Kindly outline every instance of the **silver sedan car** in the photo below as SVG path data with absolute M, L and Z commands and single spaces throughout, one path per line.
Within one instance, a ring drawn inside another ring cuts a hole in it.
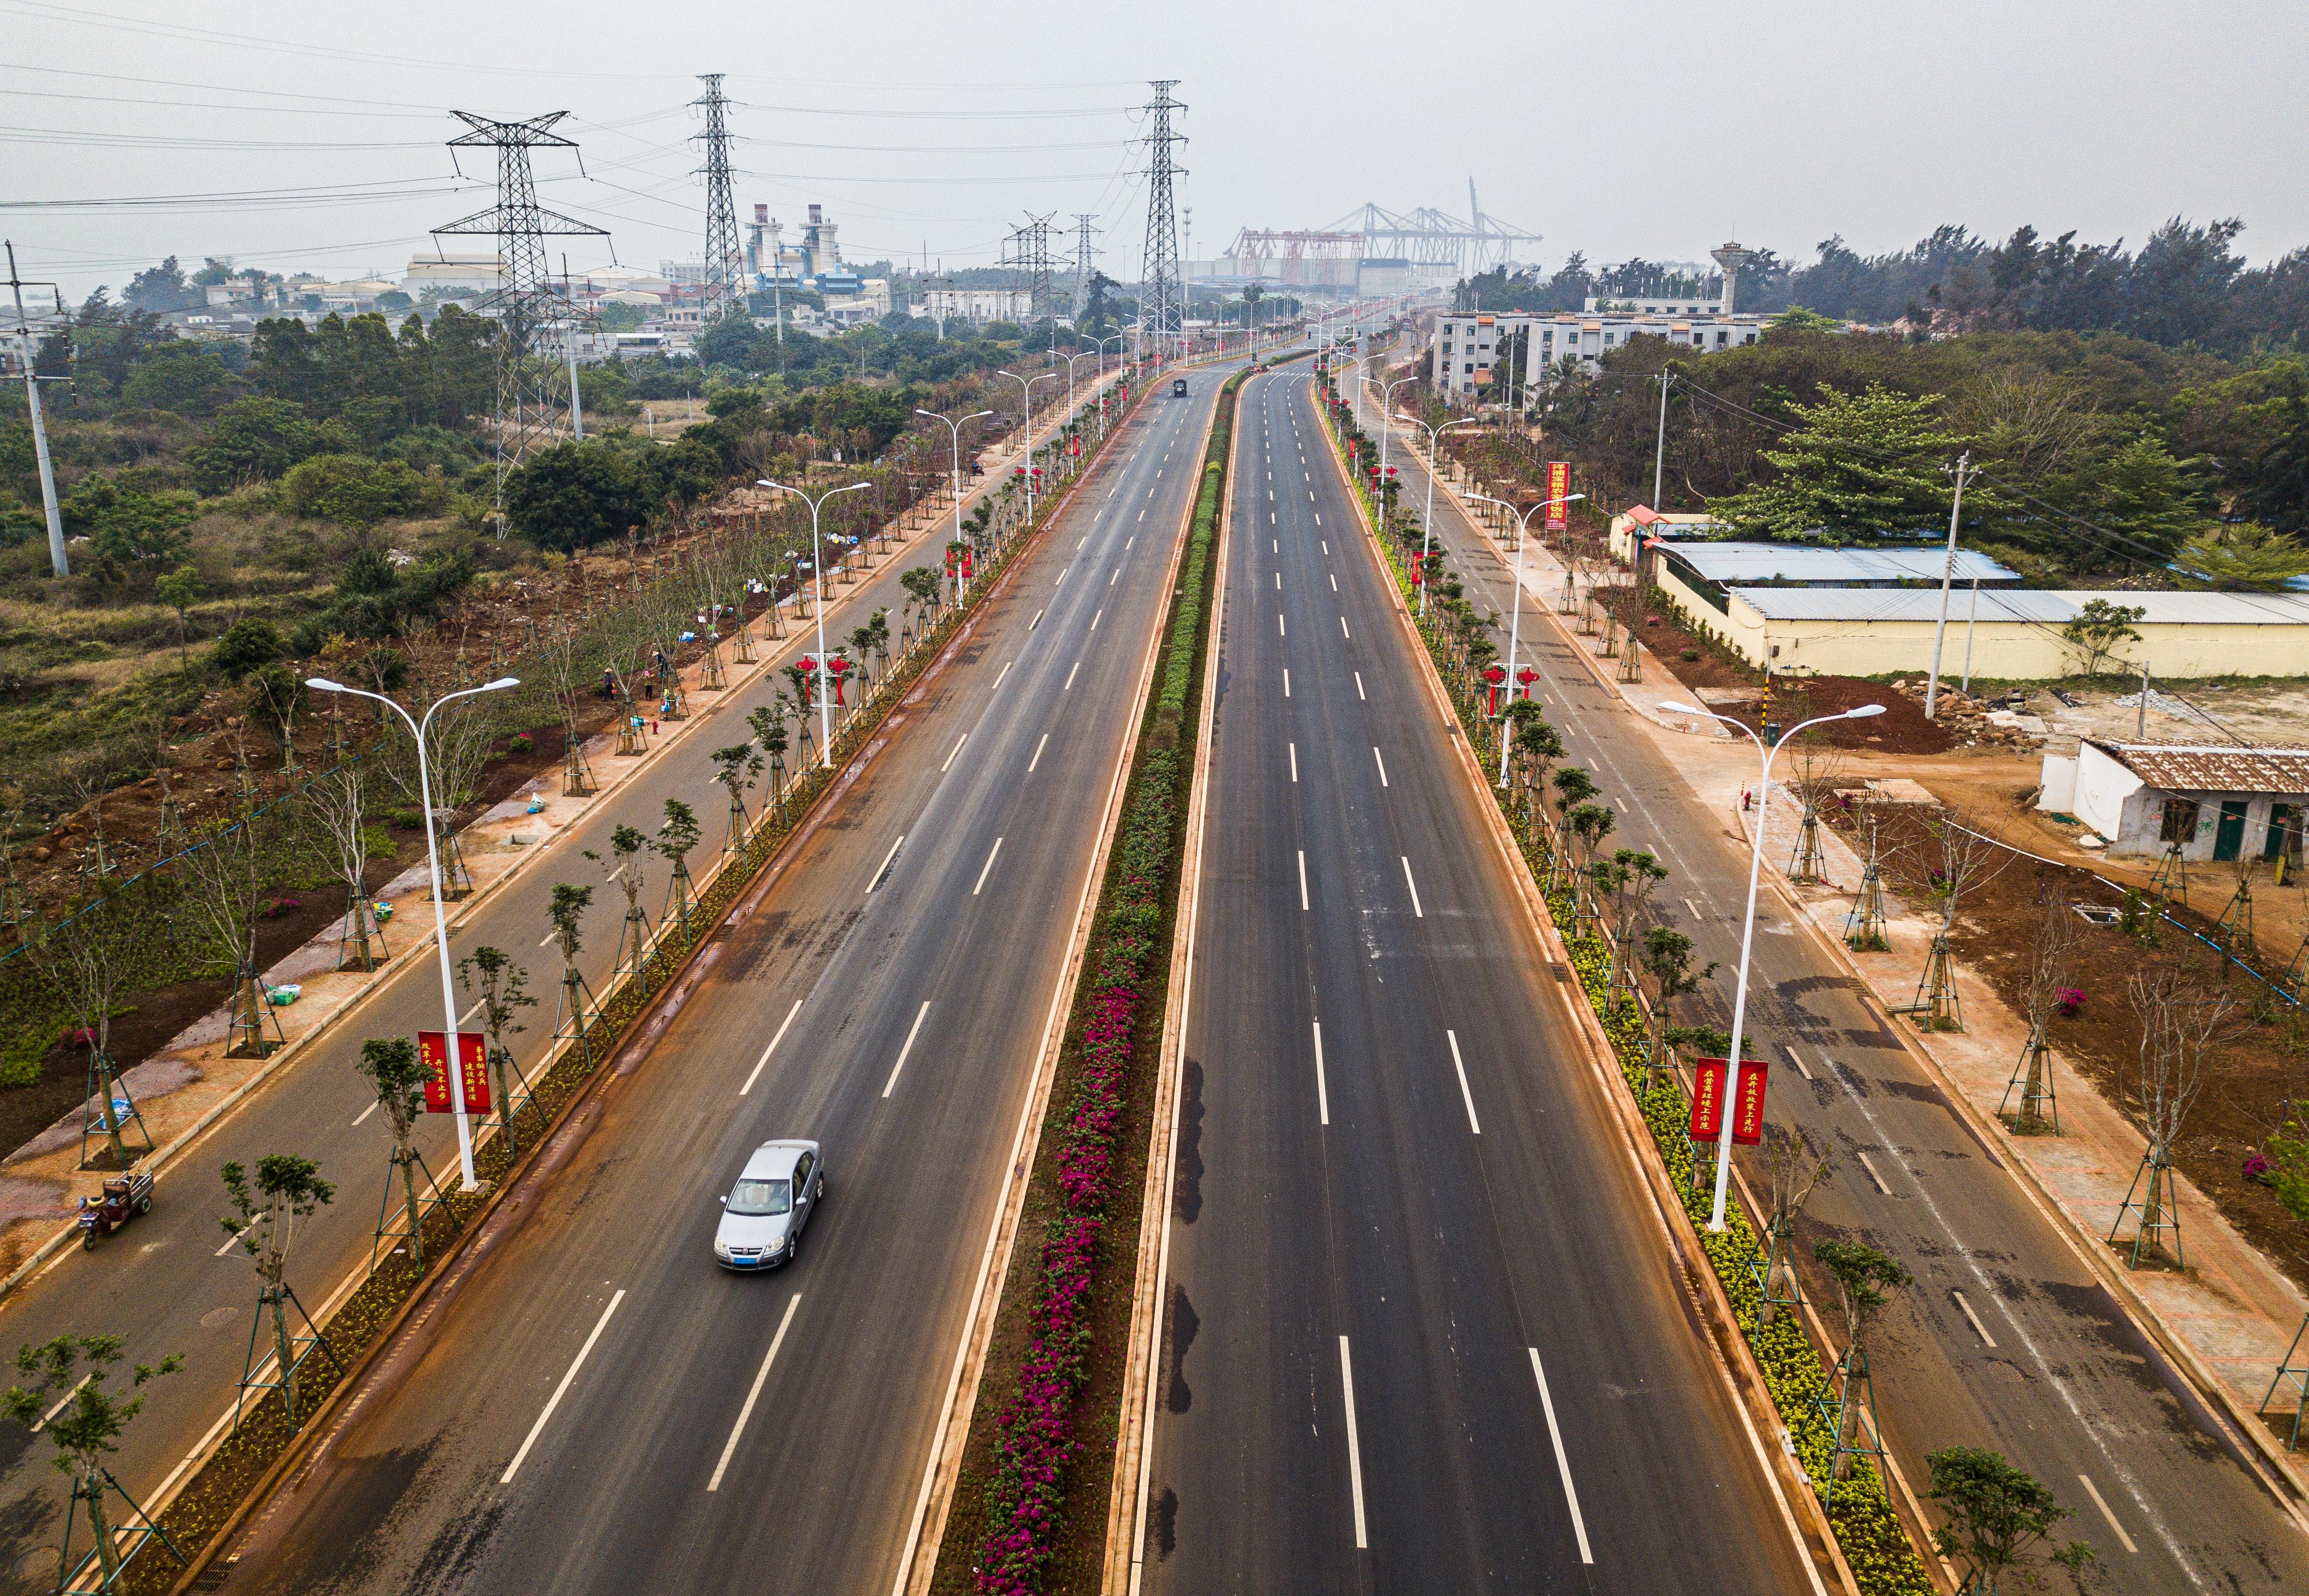
M 721 1199 L 723 1210 L 713 1243 L 714 1259 L 724 1268 L 746 1271 L 763 1270 L 797 1260 L 802 1231 L 825 1194 L 826 1177 L 822 1150 L 816 1141 L 793 1140 L 767 1141 L 753 1151 L 729 1194 Z

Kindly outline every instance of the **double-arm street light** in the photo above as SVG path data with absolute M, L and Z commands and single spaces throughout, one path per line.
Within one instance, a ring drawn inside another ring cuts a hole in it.
M 1382 399 L 1380 409 L 1381 425 L 1381 458 L 1379 464 L 1383 478 L 1388 465 L 1388 447 L 1393 428 L 1388 424 L 1388 419 L 1392 413 L 1392 395 L 1395 387 L 1407 385 L 1416 380 L 1416 377 L 1406 377 L 1383 386 L 1369 377 L 1362 379 L 1365 386 L 1381 388 Z
M 1022 401 L 1025 410 L 1025 447 L 1032 454 L 1033 432 L 1031 391 L 1033 384 L 1044 380 L 1057 381 L 1058 373 L 1052 372 L 1038 374 L 1031 378 L 1014 373 L 1007 369 L 999 369 L 998 375 L 1020 382 L 1022 388 Z
M 1736 728 L 1756 745 L 1761 762 L 1745 913 L 1737 975 L 1728 1066 L 1729 1080 L 1736 1082 L 1742 1054 L 1751 958 L 1772 762 L 1787 742 L 1810 727 L 1831 722 L 1871 717 L 1885 713 L 1882 704 L 1864 705 L 1840 714 L 1816 717 L 1793 727 L 1768 749 L 1755 730 L 1743 723 L 1698 706 L 1664 700 L 1658 707 L 1670 713 L 1707 717 Z M 1718 1135 L 1716 1175 L 1709 1230 L 1724 1230 L 1735 1115 L 1726 1105 Z
M 362 697 L 389 707 L 407 723 L 416 741 L 421 804 L 424 812 L 442 999 L 450 1100 L 456 1126 L 463 1191 L 478 1189 L 471 1132 L 464 1097 L 462 1054 L 458 1045 L 458 1019 L 448 945 L 442 882 L 437 842 L 435 811 L 430 794 L 427 731 L 435 714 L 455 699 L 519 686 L 519 679 L 509 676 L 450 693 L 435 702 L 419 721 L 393 698 L 321 677 L 307 678 L 306 685 L 314 690 Z
M 1585 499 L 1585 494 L 1573 494 L 1535 504 L 1519 513 L 1515 566 L 1512 576 L 1510 644 L 1506 664 L 1508 690 L 1512 695 L 1519 638 L 1520 598 L 1526 535 L 1529 516 L 1550 507 Z M 1510 737 L 1502 734 L 1499 785 L 1507 785 Z M 1467 496 L 1483 502 L 1492 502 L 1516 514 L 1515 507 L 1508 502 L 1477 493 Z
M 983 410 L 956 420 L 938 412 L 930 412 L 917 407 L 915 413 L 940 421 L 949 427 L 953 446 L 953 470 L 955 499 L 955 539 L 958 542 L 963 539 L 962 515 L 963 496 L 962 481 L 959 466 L 959 426 L 972 421 L 996 413 L 991 410 Z
M 1435 480 L 1440 469 L 1440 436 L 1444 431 L 1479 425 L 1474 420 L 1449 421 L 1438 426 L 1432 426 L 1407 414 L 1397 412 L 1395 418 L 1426 430 L 1430 434 L 1431 448 L 1427 469 L 1428 481 L 1423 518 L 1420 573 L 1418 613 L 1423 616 L 1427 606 L 1427 577 L 1425 564 L 1431 544 L 1431 515 Z
M 831 490 L 814 499 L 802 490 L 757 478 L 757 485 L 794 495 L 809 505 L 812 520 L 811 562 L 817 612 L 818 696 L 821 710 L 823 765 L 831 770 L 833 738 L 831 714 L 832 698 L 831 678 L 826 655 L 825 627 L 825 591 L 823 584 L 824 538 L 819 530 L 820 508 L 826 501 L 843 493 L 864 490 L 872 484 L 860 481 Z

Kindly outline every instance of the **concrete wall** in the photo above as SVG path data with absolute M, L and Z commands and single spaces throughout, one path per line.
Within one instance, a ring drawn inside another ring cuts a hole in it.
M 2283 794 L 2167 791 L 2149 786 L 2129 767 L 2089 742 L 2080 744 L 2075 763 L 2073 801 L 2068 810 L 2110 843 L 2111 854 L 2161 855 L 2166 846 L 2162 834 L 2166 801 L 2180 799 L 2197 804 L 2194 827 L 2181 847 L 2182 857 L 2192 863 L 2213 861 L 2225 803 L 2244 804 L 2244 821 L 2239 854 L 2244 859 L 2261 860 L 2269 847 L 2273 810 L 2281 804 L 2288 810 L 2288 825 L 2296 826 L 2309 797 Z M 2052 793 L 2052 759 L 2046 759 L 2046 793 Z
M 1728 598 L 1728 624 L 1718 624 L 1734 648 L 1757 666 L 1828 675 L 1878 676 L 1928 669 L 1935 626 L 1932 620 L 1851 621 L 1766 620 L 1735 593 Z M 2144 657 L 2162 680 L 2227 676 L 2309 676 L 2309 625 L 2281 623 L 2240 625 L 2140 623 L 2140 642 L 2125 644 L 2118 668 L 2136 670 Z M 1967 595 L 1952 595 L 1942 659 L 1944 674 L 1962 672 L 1969 629 L 1972 675 L 1996 680 L 2042 681 L 2072 675 L 2076 664 L 2055 626 L 1985 619 L 1968 629 Z M 1708 606 L 1695 612 L 1706 620 L 1716 612 Z

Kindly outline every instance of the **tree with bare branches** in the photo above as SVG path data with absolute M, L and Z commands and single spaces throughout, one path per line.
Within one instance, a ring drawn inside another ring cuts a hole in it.
M 2114 1244 L 2128 1216 L 2139 1215 L 2130 1263 L 2136 1268 L 2157 1251 L 2168 1227 L 2175 1231 L 2175 1262 L 2182 1262 L 2173 1152 L 2189 1113 L 2204 1085 L 2207 1055 L 2232 1029 L 2241 1004 L 2225 986 L 2205 983 L 2183 968 L 2166 967 L 2136 971 L 2126 979 L 2126 996 L 2136 1028 L 2136 1047 L 2121 1077 L 2126 1095 L 2139 1116 L 2146 1141 L 2141 1163 L 2108 1238 Z

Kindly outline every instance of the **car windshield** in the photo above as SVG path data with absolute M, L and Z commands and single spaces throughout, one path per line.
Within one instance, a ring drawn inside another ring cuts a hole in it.
M 791 1209 L 791 1184 L 783 1179 L 748 1179 L 738 1181 L 728 1202 L 728 1211 L 736 1215 L 752 1217 L 783 1214 Z

